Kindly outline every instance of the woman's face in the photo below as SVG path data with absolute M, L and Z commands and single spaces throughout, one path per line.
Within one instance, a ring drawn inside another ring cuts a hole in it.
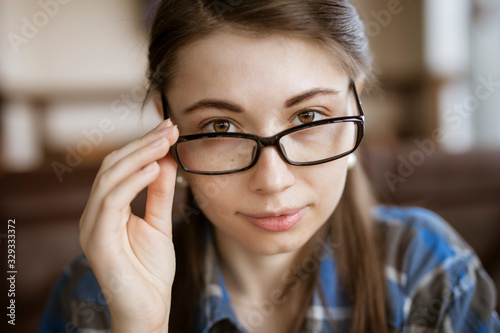
M 354 97 L 349 88 L 349 79 L 329 52 L 320 46 L 304 39 L 288 37 L 278 34 L 257 38 L 231 32 L 219 32 L 208 37 L 192 43 L 179 54 L 178 75 L 166 94 L 171 110 L 171 118 L 179 127 L 181 135 L 205 132 L 238 132 L 254 134 L 263 137 L 271 136 L 285 129 L 315 120 L 347 115 L 352 109 Z M 294 251 L 302 247 L 326 221 L 337 205 L 343 191 L 347 169 L 347 157 L 323 164 L 311 166 L 292 166 L 283 161 L 275 147 L 264 147 L 256 164 L 247 171 L 226 175 L 199 175 L 188 173 L 184 174 L 195 196 L 197 203 L 215 227 L 217 240 L 232 243 L 258 254 L 274 254 Z M 203 100 L 223 102 L 225 106 L 214 103 L 184 113 L 183 111 Z M 316 89 L 327 90 L 331 92 L 307 94 Z M 295 103 L 288 103 L 297 96 Z

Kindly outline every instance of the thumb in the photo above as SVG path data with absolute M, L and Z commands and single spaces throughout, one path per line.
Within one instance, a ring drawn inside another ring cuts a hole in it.
M 176 163 L 169 152 L 164 158 L 157 161 L 160 167 L 160 171 L 156 179 L 148 186 L 147 195 L 146 209 L 144 218 L 147 223 L 164 234 L 171 238 L 172 236 L 172 209 L 175 186 L 177 167 Z M 176 141 L 178 137 L 178 130 L 175 128 L 167 137 L 171 146 Z

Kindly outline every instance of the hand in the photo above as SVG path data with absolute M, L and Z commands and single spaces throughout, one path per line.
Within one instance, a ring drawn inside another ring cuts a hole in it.
M 172 239 L 172 209 L 177 165 L 168 152 L 171 145 L 175 143 L 179 134 L 177 127 L 172 125 L 171 120 L 166 120 L 153 130 L 142 137 L 111 153 L 105 157 L 94 182 L 86 207 L 80 220 L 80 244 L 98 281 L 109 308 L 111 316 L 112 328 L 113 332 L 167 332 L 171 300 L 171 292 L 175 271 L 175 254 Z M 130 202 L 148 185 L 146 211 L 143 219 L 131 213 Z

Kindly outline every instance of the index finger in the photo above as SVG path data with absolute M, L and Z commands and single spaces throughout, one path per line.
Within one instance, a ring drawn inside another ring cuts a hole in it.
M 177 169 L 177 165 L 169 152 L 165 157 L 157 161 L 160 167 L 160 172 L 158 176 L 148 187 L 147 194 L 146 211 L 144 219 L 146 222 L 172 239 L 172 209 L 175 186 L 175 182 Z M 176 129 L 175 139 L 169 142 L 171 146 L 178 138 L 178 130 Z

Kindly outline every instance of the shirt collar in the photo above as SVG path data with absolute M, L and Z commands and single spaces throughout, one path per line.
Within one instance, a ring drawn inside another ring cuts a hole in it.
M 229 321 L 235 325 L 239 331 L 248 333 L 239 323 L 232 307 L 220 268 L 219 258 L 217 257 L 214 245 L 213 226 L 209 222 L 205 220 L 205 242 L 204 275 L 205 287 L 199 304 L 197 310 L 196 321 L 197 332 L 207 333 L 212 332 L 214 327 L 220 323 Z

